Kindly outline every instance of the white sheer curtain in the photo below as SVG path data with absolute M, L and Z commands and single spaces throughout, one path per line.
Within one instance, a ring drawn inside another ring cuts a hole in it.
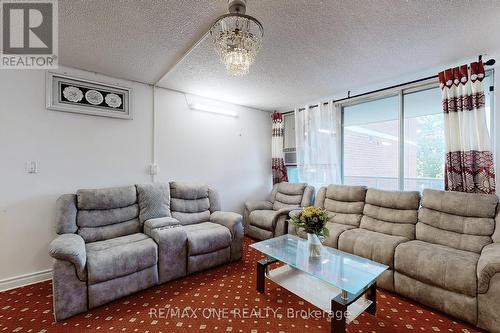
M 306 105 L 305 110 L 299 111 L 299 109 L 295 110 L 296 145 L 297 153 L 297 164 L 299 181 L 307 183 L 314 186 L 318 189 L 322 186 L 340 183 L 340 172 L 338 148 L 338 138 L 339 140 L 337 121 L 338 110 L 331 102 L 326 105 L 320 102 L 318 107 L 312 108 Z

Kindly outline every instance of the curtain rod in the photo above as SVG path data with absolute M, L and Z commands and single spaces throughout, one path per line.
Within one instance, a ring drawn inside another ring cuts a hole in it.
M 432 79 L 438 78 L 438 75 L 434 75 L 423 78 L 394 85 L 387 87 L 374 90 L 368 92 L 362 93 L 352 96 L 350 96 L 350 91 L 348 91 L 348 96 L 337 100 L 332 100 L 331 102 L 336 103 L 368 95 L 392 89 L 425 81 Z M 484 63 L 485 66 L 491 66 L 495 64 L 495 59 L 491 59 Z M 293 110 L 282 113 L 285 114 L 289 114 L 295 112 Z M 309 108 L 314 108 L 319 106 L 319 104 L 309 106 Z M 321 104 L 326 105 L 330 103 L 330 102 L 324 102 Z M 298 111 L 302 111 L 306 108 L 299 108 Z M 481 61 L 482 55 L 479 56 L 479 61 Z

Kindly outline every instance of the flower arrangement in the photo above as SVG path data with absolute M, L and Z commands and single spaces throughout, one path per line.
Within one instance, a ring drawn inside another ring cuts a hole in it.
M 306 233 L 310 234 L 314 234 L 320 237 L 327 237 L 330 231 L 326 228 L 326 224 L 329 219 L 328 212 L 324 209 L 310 206 L 305 208 L 297 214 L 291 214 L 291 218 L 288 222 L 299 228 L 303 228 Z

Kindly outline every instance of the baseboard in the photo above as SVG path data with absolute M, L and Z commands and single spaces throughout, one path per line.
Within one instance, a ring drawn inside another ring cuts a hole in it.
M 36 283 L 52 279 L 52 271 L 53 270 L 49 269 L 41 271 L 27 274 L 0 280 L 0 292 Z

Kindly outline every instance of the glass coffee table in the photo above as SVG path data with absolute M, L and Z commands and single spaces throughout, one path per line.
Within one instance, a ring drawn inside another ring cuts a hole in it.
M 320 258 L 310 258 L 307 240 L 291 235 L 285 235 L 255 243 L 250 246 L 264 254 L 267 257 L 257 262 L 257 292 L 265 293 L 265 277 L 328 313 L 331 320 L 331 332 L 342 333 L 346 331 L 346 325 L 366 310 L 371 315 L 376 315 L 376 279 L 389 267 L 367 259 L 324 246 L 322 247 Z M 269 271 L 268 265 L 281 261 L 284 265 Z

